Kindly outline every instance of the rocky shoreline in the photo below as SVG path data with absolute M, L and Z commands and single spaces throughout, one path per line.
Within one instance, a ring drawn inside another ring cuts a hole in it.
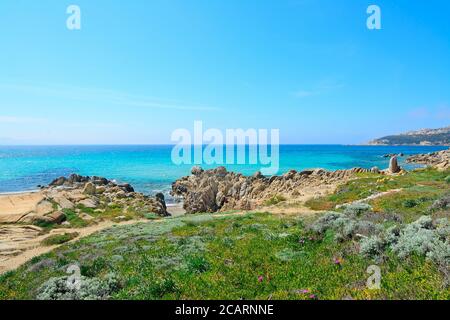
M 425 165 L 433 167 L 439 170 L 446 170 L 450 169 L 450 149 L 426 154 L 421 154 L 412 156 L 407 158 L 406 161 L 408 163 L 412 163 Z
M 275 196 L 290 199 L 294 199 L 309 193 L 311 195 L 317 194 L 317 187 L 333 186 L 347 181 L 359 173 L 400 174 L 404 172 L 397 164 L 397 158 L 393 157 L 390 162 L 390 167 L 386 170 L 380 170 L 376 167 L 371 169 L 355 168 L 348 170 L 327 171 L 322 169 L 306 170 L 299 172 L 292 170 L 280 176 L 265 177 L 259 171 L 250 177 L 237 173 L 227 171 L 225 167 L 220 167 L 206 171 L 199 167 L 193 167 L 190 176 L 179 179 L 172 184 L 171 194 L 176 197 L 182 198 L 184 202 L 183 206 L 187 213 L 214 212 L 232 210 L 251 210 L 261 206 Z
M 182 201 L 184 210 L 188 213 L 213 212 L 232 210 L 252 210 L 263 205 L 274 196 L 279 196 L 289 199 L 295 199 L 305 195 L 319 195 L 317 191 L 322 187 L 326 189 L 355 178 L 356 174 L 369 172 L 386 175 L 391 174 L 402 174 L 406 172 L 398 165 L 397 156 L 393 155 L 390 160 L 389 168 L 384 170 L 375 167 L 370 169 L 356 168 L 345 170 L 328 171 L 323 169 L 314 169 L 301 171 L 291 170 L 280 176 L 265 177 L 258 171 L 252 176 L 245 176 L 239 173 L 229 172 L 223 167 L 207 170 L 197 167 L 192 168 L 190 176 L 183 177 L 173 182 L 171 194 Z M 163 194 L 159 193 L 152 197 L 136 192 L 130 184 L 120 184 L 102 177 L 94 176 L 90 177 L 73 174 L 68 177 L 61 177 L 54 180 L 47 186 L 39 186 L 40 190 L 36 192 L 20 195 L 11 195 L 11 203 L 16 199 L 25 203 L 29 202 L 34 205 L 18 205 L 12 210 L 1 208 L 4 213 L 0 215 L 0 223 L 65 223 L 64 209 L 74 210 L 84 219 L 91 219 L 88 214 L 79 210 L 80 207 L 91 209 L 99 212 L 111 207 L 121 207 L 123 211 L 148 212 L 164 217 L 169 215 Z M 450 149 L 438 152 L 417 155 L 407 158 L 406 162 L 428 165 L 444 170 L 450 168 Z
M 133 187 L 128 184 L 118 184 L 113 181 L 100 177 L 85 177 L 75 174 L 71 174 L 68 178 L 62 177 L 54 180 L 46 187 L 40 186 L 40 191 L 32 193 L 24 194 L 10 195 L 6 207 L 1 209 L 5 212 L 0 215 L 0 223 L 25 223 L 38 224 L 42 223 L 59 224 L 63 223 L 67 219 L 63 210 L 74 210 L 83 220 L 89 220 L 93 218 L 89 214 L 81 212 L 80 208 L 85 208 L 94 210 L 101 215 L 102 211 L 114 207 L 121 207 L 123 211 L 130 210 L 138 212 L 150 212 L 162 216 L 168 216 L 167 208 L 162 194 L 158 194 L 154 197 L 150 197 L 134 191 Z

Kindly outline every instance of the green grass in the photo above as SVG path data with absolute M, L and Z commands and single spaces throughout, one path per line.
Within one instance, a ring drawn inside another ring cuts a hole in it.
M 17 270 L 0 276 L 0 299 L 33 299 L 44 282 L 53 276 L 62 276 L 68 265 L 78 263 L 84 276 L 101 278 L 113 271 L 121 281 L 121 288 L 113 294 L 115 299 L 310 299 L 309 295 L 299 291 L 307 289 L 321 299 L 339 299 L 351 297 L 357 299 L 450 299 L 449 290 L 442 288 L 443 278 L 435 266 L 421 258 L 413 258 L 400 260 L 392 256 L 386 262 L 379 264 L 382 270 L 382 289 L 373 291 L 365 287 L 367 267 L 375 263 L 357 254 L 354 242 L 335 243 L 333 234 L 329 232 L 320 237 L 311 235 L 302 221 L 297 218 L 280 217 L 266 213 L 251 213 L 244 215 L 232 215 L 220 216 L 201 215 L 178 218 L 172 218 L 127 226 L 117 226 L 70 244 L 65 245 L 49 253 L 34 259 Z M 335 257 L 343 261 L 340 267 L 334 264 Z
M 80 228 L 88 226 L 89 224 L 88 222 L 80 218 L 76 212 L 74 210 L 70 209 L 64 209 L 63 211 L 66 217 L 66 221 L 67 221 L 70 223 L 70 227 L 76 228 Z
M 280 203 L 281 202 L 286 201 L 286 198 L 284 196 L 280 195 L 274 195 L 263 203 L 267 206 L 276 205 Z
M 414 171 L 402 176 L 386 176 L 375 174 L 361 174 L 358 179 L 352 180 L 338 187 L 334 194 L 309 200 L 305 204 L 313 210 L 333 210 L 338 205 L 366 198 L 372 195 L 394 189 L 405 189 L 401 193 L 397 193 L 380 198 L 372 202 L 379 211 L 406 210 L 407 213 L 417 213 L 421 212 L 436 199 L 448 190 L 448 186 L 446 179 L 450 172 L 441 172 L 431 169 L 424 169 Z M 408 200 L 417 201 L 416 205 L 408 204 Z
M 66 233 L 62 234 L 52 235 L 44 239 L 42 242 L 43 245 L 49 246 L 62 244 L 74 239 L 75 238 L 79 235 L 77 232 L 73 232 L 75 233 Z
M 144 212 L 143 217 L 149 220 L 156 220 L 161 219 L 161 216 L 157 215 L 159 214 L 153 213 L 145 213 Z

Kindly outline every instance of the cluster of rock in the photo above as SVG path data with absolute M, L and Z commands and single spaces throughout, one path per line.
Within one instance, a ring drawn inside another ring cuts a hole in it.
M 87 208 L 96 209 L 100 212 L 105 210 L 109 207 L 120 207 L 125 211 L 130 209 L 139 212 L 154 213 L 163 216 L 168 215 L 163 194 L 158 194 L 154 197 L 147 196 L 141 193 L 135 192 L 132 186 L 128 184 L 120 184 L 102 177 L 86 177 L 75 174 L 71 174 L 68 178 L 61 177 L 51 182 L 48 187 L 41 187 L 42 200 L 37 203 L 35 209 L 23 216 L 18 222 L 34 222 L 41 221 L 53 223 L 60 223 L 65 220 L 64 209 L 75 209 L 81 206 Z M 88 220 L 92 218 L 87 213 L 80 213 L 83 219 Z
M 191 171 L 192 175 L 181 178 L 172 184 L 172 195 L 184 199 L 184 208 L 188 213 L 211 212 L 223 211 L 235 209 L 240 210 L 251 210 L 261 205 L 275 195 L 281 195 L 290 198 L 296 198 L 303 195 L 303 190 L 326 185 L 333 185 L 344 182 L 352 178 L 357 173 L 373 172 L 383 174 L 377 167 L 371 169 L 357 168 L 347 170 L 327 171 L 322 169 L 308 170 L 299 172 L 292 170 L 281 176 L 264 177 L 259 171 L 252 176 L 245 176 L 239 173 L 229 172 L 223 167 L 205 171 L 199 167 L 195 167 Z
M 439 170 L 446 170 L 450 169 L 450 150 L 444 150 L 442 151 L 434 152 L 432 153 L 415 155 L 407 158 L 406 162 L 411 163 L 422 164 L 436 168 Z
M 406 155 L 403 153 L 390 153 L 388 154 L 383 155 L 383 158 L 391 158 L 395 156 L 398 157 L 402 157 Z

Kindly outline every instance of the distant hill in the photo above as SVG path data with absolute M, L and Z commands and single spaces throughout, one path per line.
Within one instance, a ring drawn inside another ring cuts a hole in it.
M 378 139 L 373 140 L 367 143 L 370 145 L 442 145 L 446 146 L 450 145 L 450 126 L 446 127 L 437 129 L 425 129 L 403 133 L 402 134 L 386 136 Z

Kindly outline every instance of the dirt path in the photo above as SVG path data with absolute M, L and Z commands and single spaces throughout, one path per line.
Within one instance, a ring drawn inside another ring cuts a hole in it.
M 347 203 L 346 203 L 336 206 L 336 208 L 344 207 L 344 206 L 356 204 L 367 203 L 372 200 L 374 200 L 385 196 L 394 194 L 403 191 L 403 188 L 398 188 L 400 189 L 393 189 L 383 192 L 376 193 L 372 195 L 362 199 Z

